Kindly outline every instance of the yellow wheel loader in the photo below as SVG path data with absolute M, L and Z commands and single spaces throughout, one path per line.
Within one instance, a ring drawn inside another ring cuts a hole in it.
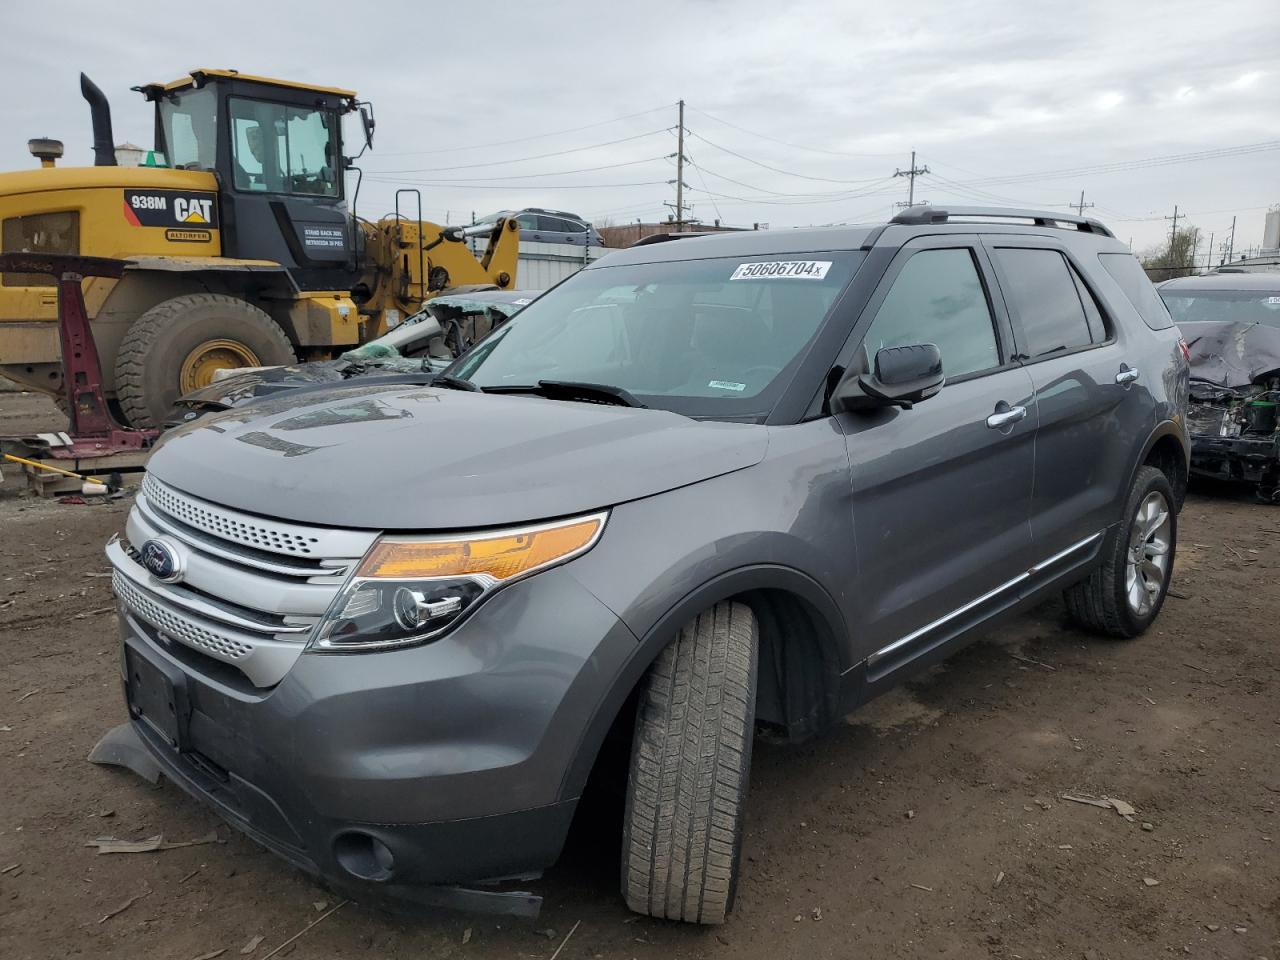
M 422 222 L 418 191 L 397 191 L 395 213 L 372 223 L 355 217 L 347 196 L 345 173 L 373 142 L 373 108 L 351 91 L 286 82 L 225 70 L 199 69 L 174 82 L 134 88 L 155 106 L 155 148 L 143 166 L 117 166 L 107 98 L 84 74 L 80 86 L 91 110 L 95 167 L 57 166 L 63 147 L 56 139 L 29 141 L 42 168 L 0 174 L 0 252 L 110 257 L 129 264 L 121 278 L 85 277 L 82 290 L 102 363 L 105 395 L 133 427 L 157 427 L 178 395 L 208 384 L 219 369 L 327 358 L 383 333 L 434 295 L 481 287 L 514 288 L 520 232 L 514 219 L 481 227 L 489 243 L 479 258 L 465 242 L 474 230 Z M 9 273 L 0 275 L 0 375 L 63 398 L 55 283 L 49 275 Z M 360 117 L 364 143 L 354 158 L 344 154 L 341 119 L 349 113 Z M 416 202 L 416 220 L 400 214 L 401 197 Z

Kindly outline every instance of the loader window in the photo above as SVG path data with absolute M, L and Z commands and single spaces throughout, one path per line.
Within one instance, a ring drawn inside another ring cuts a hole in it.
M 175 169 L 215 170 L 216 152 L 216 121 L 217 99 L 213 89 L 200 89 L 172 95 L 157 102 L 165 143 L 156 145 L 166 153 L 168 164 Z
M 335 197 L 339 196 L 337 118 L 335 112 L 231 97 L 230 106 L 234 181 L 237 189 L 244 191 Z
M 79 254 L 79 213 L 74 211 L 66 211 L 5 218 L 0 226 L 0 253 Z M 44 274 L 6 273 L 0 276 L 0 283 L 5 286 L 50 287 L 55 285 L 54 277 Z

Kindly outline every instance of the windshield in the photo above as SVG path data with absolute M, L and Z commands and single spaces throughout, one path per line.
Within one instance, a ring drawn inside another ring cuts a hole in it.
M 157 148 L 165 153 L 168 165 L 177 169 L 214 170 L 216 160 L 216 112 L 217 100 L 214 90 L 206 88 L 200 90 L 190 89 L 183 92 L 169 95 L 157 103 L 165 143 L 157 144 Z
M 1159 291 L 1175 322 L 1217 321 L 1263 324 L 1280 328 L 1280 282 L 1275 288 L 1271 290 L 1223 290 L 1181 291 L 1174 289 Z
M 532 303 L 462 358 L 449 372 L 486 388 L 536 385 L 539 380 L 574 381 L 622 388 L 648 406 L 706 418 L 760 416 L 771 408 L 841 290 L 847 285 L 861 260 L 862 253 L 845 251 L 639 264 L 582 270 Z
M 234 178 L 238 190 L 335 197 L 339 195 L 337 117 L 333 111 L 232 97 L 229 102 Z

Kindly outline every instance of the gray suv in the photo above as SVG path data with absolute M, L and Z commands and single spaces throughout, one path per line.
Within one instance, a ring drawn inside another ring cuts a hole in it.
M 1061 592 L 1075 621 L 1108 637 L 1131 638 L 1148 629 L 1166 597 L 1188 464 L 1186 356 L 1177 331 L 1125 246 L 1098 222 L 1047 212 L 915 207 L 882 225 L 651 239 L 583 269 L 520 312 L 439 375 L 401 383 L 289 395 L 209 416 L 169 434 L 154 455 L 124 536 L 109 543 L 123 644 L 124 689 L 131 720 L 104 738 L 97 754 L 172 780 L 258 841 L 346 893 L 526 912 L 536 899 L 498 883 L 534 878 L 557 859 L 586 784 L 620 739 L 627 747 L 621 891 L 632 910 L 660 917 L 719 924 L 735 900 L 754 730 L 801 740 L 989 629 L 995 620 Z
M 590 223 L 573 213 L 541 208 L 527 208 L 518 211 L 506 210 L 492 214 L 477 221 L 477 225 L 493 224 L 499 219 L 515 219 L 520 226 L 520 241 L 597 246 L 604 246 L 604 239 Z

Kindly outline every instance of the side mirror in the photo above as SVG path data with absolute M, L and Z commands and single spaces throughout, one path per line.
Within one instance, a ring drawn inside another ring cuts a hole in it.
M 831 398 L 831 407 L 834 412 L 884 406 L 898 406 L 906 409 L 937 394 L 945 383 L 941 354 L 935 343 L 882 348 L 875 356 L 874 372 L 848 376 L 838 385 Z
M 365 103 L 360 105 L 359 109 L 366 143 L 366 149 L 371 148 L 376 124 L 369 104 Z

